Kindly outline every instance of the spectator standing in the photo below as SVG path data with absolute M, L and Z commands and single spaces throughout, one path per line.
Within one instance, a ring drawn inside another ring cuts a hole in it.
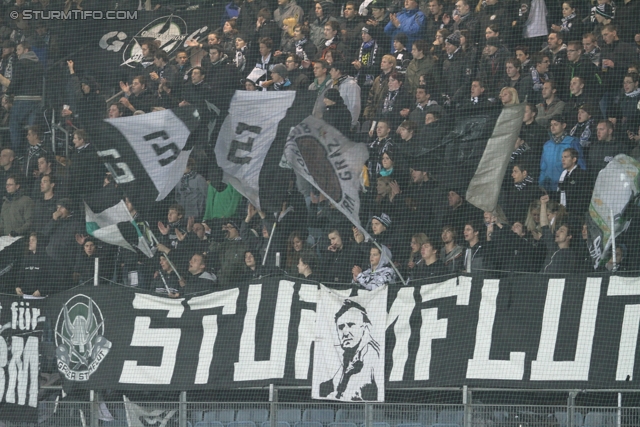
M 423 28 L 425 24 L 425 16 L 419 9 L 419 3 L 415 0 L 404 0 L 404 9 L 398 13 L 393 13 L 388 16 L 390 20 L 384 30 L 387 35 L 394 40 L 396 35 L 401 32 L 407 36 L 408 40 L 405 48 L 410 52 L 414 42 L 419 39 L 423 32 Z M 393 44 L 389 48 L 393 53 Z
M 31 230 L 33 209 L 34 205 L 32 199 L 23 193 L 21 187 L 21 176 L 15 175 L 7 178 L 5 187 L 6 191 L 0 213 L 0 236 L 22 236 L 27 234 Z
M 578 164 L 582 169 L 586 169 L 586 163 L 582 154 L 582 147 L 579 142 L 578 138 L 567 135 L 566 130 L 566 120 L 560 116 L 556 116 L 550 119 L 550 125 L 551 139 L 545 143 L 541 160 L 541 171 L 539 179 L 539 185 L 543 187 L 550 193 L 556 191 L 558 182 L 563 171 L 562 162 L 562 152 L 568 148 L 574 148 L 578 153 Z

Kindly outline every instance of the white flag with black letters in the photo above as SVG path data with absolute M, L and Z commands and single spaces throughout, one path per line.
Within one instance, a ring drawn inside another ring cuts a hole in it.
M 279 123 L 285 116 L 289 108 L 293 105 L 296 95 L 295 91 L 271 92 L 261 92 L 237 91 L 232 99 L 228 114 L 222 126 L 216 143 L 215 152 L 217 161 L 224 173 L 223 181 L 230 184 L 256 207 L 260 209 L 259 184 L 259 177 L 266 156 L 276 136 Z
M 357 144 L 344 137 L 340 132 L 322 120 L 309 116 L 290 132 L 288 140 L 285 146 L 285 154 L 287 161 L 293 168 L 296 173 L 301 176 L 316 188 L 339 210 L 355 225 L 362 230 L 359 219 L 360 201 L 359 197 L 360 177 L 363 167 L 369 155 L 365 144 Z

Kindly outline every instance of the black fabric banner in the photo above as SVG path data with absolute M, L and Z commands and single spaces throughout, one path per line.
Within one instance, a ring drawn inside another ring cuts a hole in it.
M 24 300 L 18 296 L 0 295 L 0 420 L 6 421 L 30 423 L 37 423 L 38 417 L 37 413 L 39 384 L 40 344 L 42 337 L 42 331 L 46 318 L 44 307 L 44 300 Z
M 385 388 L 460 386 L 539 388 L 638 388 L 637 343 L 640 313 L 640 277 L 556 277 L 522 274 L 499 279 L 476 276 L 445 277 L 443 281 L 388 288 L 388 318 L 370 320 L 387 324 L 385 354 Z M 64 322 L 75 325 L 81 310 L 65 319 L 64 307 L 81 306 L 86 314 L 91 306 L 96 321 L 89 327 L 73 329 L 78 336 L 91 337 L 82 349 L 78 340 L 74 341 L 74 355 L 67 341 L 57 341 L 58 367 L 69 382 L 86 389 L 157 390 L 217 389 L 262 386 L 270 383 L 282 385 L 311 386 L 315 332 L 317 327 L 336 328 L 334 324 L 316 325 L 317 285 L 282 276 L 176 300 L 119 286 L 82 287 L 62 294 L 49 301 L 51 310 L 57 312 L 56 338 L 64 334 Z M 367 291 L 351 289 L 352 295 Z

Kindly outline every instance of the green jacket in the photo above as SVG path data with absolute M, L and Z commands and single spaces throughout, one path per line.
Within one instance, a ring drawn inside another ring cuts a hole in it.
M 14 232 L 20 235 L 25 235 L 31 230 L 32 214 L 34 206 L 34 202 L 31 198 L 20 193 L 14 193 L 14 195 L 5 197 L 0 214 L 0 235 L 4 236 Z

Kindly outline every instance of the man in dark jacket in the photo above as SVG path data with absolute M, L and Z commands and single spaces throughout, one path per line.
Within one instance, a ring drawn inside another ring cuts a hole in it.
M 352 270 L 353 266 L 358 264 L 356 251 L 352 244 L 342 237 L 343 233 L 337 229 L 333 229 L 327 234 L 331 244 L 323 251 L 322 258 L 324 261 L 324 269 L 326 276 L 326 280 L 330 282 L 343 283 L 350 283 L 352 280 Z
M 120 88 L 126 94 L 118 101 L 132 112 L 132 113 L 139 110 L 146 113 L 151 112 L 153 106 L 159 104 L 154 93 L 147 89 L 147 81 L 146 77 L 140 75 L 133 78 L 131 85 L 120 81 Z
M 602 69 L 602 73 L 604 92 L 605 113 L 606 113 L 620 89 L 629 66 L 637 57 L 634 49 L 632 45 L 621 41 L 618 36 L 618 31 L 615 25 L 610 24 L 605 26 L 602 30 L 601 34 L 605 44 L 601 47 Z
M 575 252 L 571 249 L 572 231 L 568 224 L 563 224 L 557 227 L 555 235 L 552 234 L 547 216 L 547 204 L 549 201 L 549 195 L 541 196 L 540 223 L 542 230 L 542 241 L 545 245 L 547 249 L 546 257 L 543 263 L 543 266 L 540 272 L 550 274 L 568 274 L 575 273 L 577 262 L 577 257 Z
M 76 233 L 85 233 L 84 228 L 80 219 L 76 214 L 75 203 L 70 199 L 66 198 L 58 201 L 57 208 L 48 224 L 43 231 L 43 235 L 47 240 L 46 253 L 56 263 L 57 279 L 63 284 L 67 284 L 71 278 L 72 268 L 74 264 L 79 247 L 75 238 Z
M 559 202 L 566 207 L 567 212 L 572 219 L 580 220 L 587 211 L 591 198 L 592 189 L 590 180 L 586 171 L 577 166 L 579 154 L 574 148 L 567 148 L 562 153 L 562 164 L 564 170 L 560 177 L 558 184 L 558 190 Z
M 18 58 L 12 78 L 7 88 L 6 95 L 14 96 L 14 102 L 11 112 L 9 127 L 12 147 L 15 152 L 21 153 L 24 149 L 21 143 L 23 135 L 22 127 L 26 121 L 30 127 L 35 122 L 37 109 L 41 106 L 42 98 L 43 69 L 36 54 L 30 50 L 30 45 L 26 42 L 22 42 L 17 47 L 16 51 Z
M 95 148 L 90 142 L 86 133 L 82 130 L 78 130 L 74 133 L 73 142 L 76 149 L 72 154 L 70 159 L 69 174 L 69 179 L 70 195 L 73 200 L 81 200 L 85 194 L 90 194 L 102 186 L 106 172 L 105 166 L 100 161 Z

